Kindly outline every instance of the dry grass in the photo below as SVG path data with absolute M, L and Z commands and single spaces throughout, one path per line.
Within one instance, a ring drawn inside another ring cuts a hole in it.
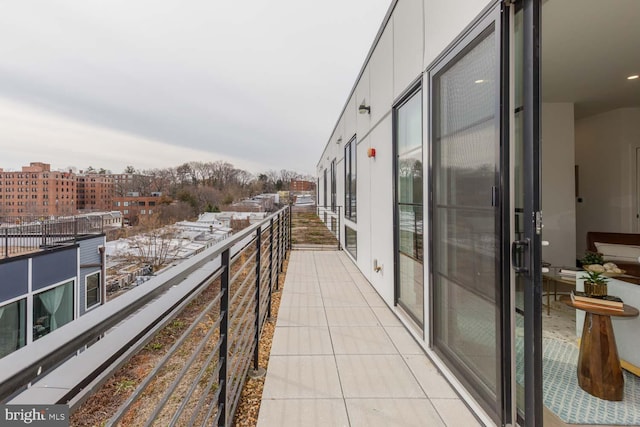
M 243 389 L 234 420 L 234 426 L 243 427 L 249 427 L 256 426 L 264 387 L 265 377 L 254 379 L 247 379 Z M 275 327 L 282 292 L 277 292 L 273 294 L 272 303 L 272 317 L 273 321 L 265 323 L 259 344 L 259 367 L 267 369 L 268 365 Z M 284 273 L 280 275 L 279 284 L 280 291 L 283 289 L 288 263 L 288 258 L 284 263 Z
M 168 425 L 176 409 L 185 401 L 184 397 L 192 385 L 197 384 L 191 399 L 186 401 L 186 408 L 177 425 L 186 424 L 202 395 L 205 399 L 204 408 L 206 412 L 217 389 L 217 377 L 210 378 L 216 371 L 218 357 L 216 352 L 210 363 L 206 359 L 213 352 L 220 336 L 216 328 L 210 337 L 204 341 L 205 336 L 212 328 L 217 320 L 220 308 L 217 304 L 193 330 L 128 411 L 120 423 L 125 426 L 143 425 L 165 393 L 177 378 L 200 343 L 204 343 L 204 350 L 196 356 L 194 364 L 184 372 L 184 376 L 177 384 L 176 391 L 171 394 L 165 407 L 155 418 L 154 425 L 162 426 Z M 171 347 L 205 308 L 219 294 L 220 284 L 216 279 L 148 344 L 134 356 L 71 416 L 71 426 L 100 426 L 107 422 L 127 400 L 138 386 L 168 352 Z M 245 331 L 254 331 L 252 312 L 255 308 L 254 289 L 250 284 L 254 278 L 255 262 L 248 263 L 244 270 L 238 271 L 247 259 L 244 255 L 232 265 L 231 278 L 239 272 L 236 279 L 238 286 L 232 286 L 229 297 L 233 306 L 230 310 L 230 333 L 228 338 L 230 351 L 234 350 L 234 345 L 243 335 Z M 244 364 L 249 358 L 244 354 L 229 354 L 229 363 L 236 366 Z M 229 378 L 230 386 L 242 388 L 242 384 L 233 384 L 234 378 Z M 248 277 L 248 284 L 240 289 L 239 284 Z M 274 293 L 274 300 L 279 301 L 279 293 Z M 202 368 L 204 377 L 197 379 Z M 267 322 L 265 331 L 271 326 Z M 212 413 L 216 414 L 214 406 Z
M 315 212 L 294 212 L 292 227 L 292 243 L 297 244 L 337 245 L 337 241 L 334 235 L 329 230 L 316 214 Z

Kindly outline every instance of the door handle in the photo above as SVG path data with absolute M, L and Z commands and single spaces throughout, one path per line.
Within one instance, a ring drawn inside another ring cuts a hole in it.
M 513 241 L 511 247 L 511 259 L 512 267 L 516 273 L 521 273 L 528 274 L 530 270 L 527 262 L 528 258 L 527 254 L 529 250 L 530 244 L 530 239 L 526 238 L 527 239 L 521 240 Z

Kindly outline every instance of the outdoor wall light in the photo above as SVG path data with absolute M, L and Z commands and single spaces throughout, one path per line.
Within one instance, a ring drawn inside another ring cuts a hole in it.
M 360 114 L 370 114 L 371 108 L 365 104 L 365 100 L 363 99 L 362 103 L 360 105 L 358 110 Z
M 336 139 L 336 144 L 338 144 L 338 145 L 342 143 L 342 137 L 338 137 L 337 141 Z

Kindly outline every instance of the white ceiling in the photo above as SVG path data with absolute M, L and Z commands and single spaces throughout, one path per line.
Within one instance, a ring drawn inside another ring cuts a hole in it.
M 626 80 L 629 75 L 640 74 L 640 0 L 548 0 L 543 3 L 542 20 L 542 94 L 544 102 L 575 102 L 575 116 L 579 118 L 618 108 L 640 107 L 640 79 Z

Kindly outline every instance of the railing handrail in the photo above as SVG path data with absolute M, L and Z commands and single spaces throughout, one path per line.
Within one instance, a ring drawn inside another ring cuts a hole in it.
M 144 286 L 135 288 L 117 298 L 118 304 L 109 303 L 99 307 L 32 343 L 0 359 L 0 402 L 5 401 L 30 382 L 39 379 L 39 375 L 46 372 L 74 354 L 78 350 L 94 341 L 110 329 L 147 304 L 153 299 L 184 280 L 195 271 L 203 267 L 213 260 L 218 259 L 223 252 L 235 249 L 259 229 L 272 222 L 273 218 L 280 215 L 287 210 L 288 206 L 272 214 L 261 221 L 244 229 L 232 237 L 222 241 L 192 258 L 187 260 L 146 282 Z
M 22 255 L 36 249 L 45 248 L 53 244 L 58 245 L 64 243 L 73 244 L 80 236 L 87 236 L 104 234 L 104 224 L 101 218 L 70 217 L 68 218 L 46 219 L 22 224 L 0 225 L 0 238 L 4 240 L 0 253 L 0 257 L 6 258 Z M 13 246 L 17 249 L 12 250 Z

